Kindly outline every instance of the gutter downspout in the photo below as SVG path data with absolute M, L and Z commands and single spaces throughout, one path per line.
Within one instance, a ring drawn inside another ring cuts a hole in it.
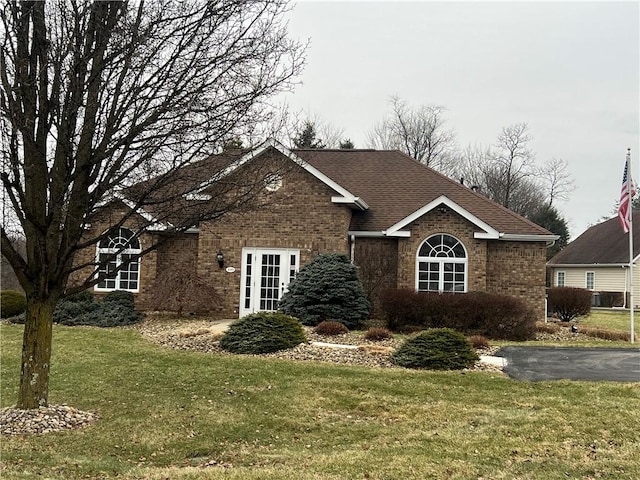
M 350 256 L 351 264 L 354 264 L 355 258 L 355 245 L 356 239 L 355 235 L 351 235 L 350 238 Z

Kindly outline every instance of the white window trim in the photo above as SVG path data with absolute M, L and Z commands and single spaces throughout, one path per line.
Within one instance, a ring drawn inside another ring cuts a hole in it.
M 122 255 L 141 255 L 142 248 L 127 248 L 123 249 L 119 248 L 110 248 L 100 247 L 98 242 L 96 249 L 96 254 L 95 258 L 98 265 L 100 264 L 100 255 L 104 254 L 109 255 L 116 255 L 116 269 L 122 264 Z M 135 289 L 119 288 L 120 276 L 123 270 L 118 270 L 115 278 L 116 288 L 110 288 L 100 287 L 99 284 L 107 278 L 105 278 L 94 286 L 94 291 L 99 292 L 110 292 L 118 290 L 127 291 L 133 293 L 140 293 L 141 275 L 141 269 L 142 257 L 139 256 L 137 260 L 138 268 L 137 272 L 138 276 L 137 281 L 137 288 Z M 140 238 L 136 240 L 140 243 Z
M 556 271 L 556 277 L 555 286 L 559 287 L 563 287 L 566 286 L 566 271 Z M 562 285 L 560 285 L 560 276 L 562 273 Z
M 586 272 L 585 273 L 585 288 L 592 291 L 596 289 L 596 278 L 595 271 L 588 271 Z M 591 274 L 593 279 L 593 284 L 591 288 L 588 285 L 589 281 L 588 283 L 589 274 Z
M 462 241 L 453 235 L 446 233 L 436 233 L 431 235 L 419 244 L 416 254 L 415 267 L 415 291 L 436 292 L 429 290 L 420 290 L 419 285 L 420 281 L 419 276 L 419 263 L 422 262 L 439 263 L 441 268 L 443 263 L 456 263 L 465 265 L 463 292 L 455 291 L 450 291 L 438 290 L 439 293 L 464 293 L 468 292 L 468 279 L 469 275 L 468 260 L 469 257 L 468 252 Z M 460 243 L 464 251 L 465 256 L 464 258 L 456 257 L 425 257 L 419 255 L 420 250 L 424 244 L 426 242 L 431 238 L 438 235 L 445 235 L 453 238 Z M 444 277 L 439 278 L 439 285 L 444 284 Z

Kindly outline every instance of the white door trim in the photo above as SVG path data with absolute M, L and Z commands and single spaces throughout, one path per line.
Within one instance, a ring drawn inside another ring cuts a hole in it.
M 258 247 L 244 247 L 242 251 L 240 300 L 239 317 L 260 311 L 276 311 L 277 302 L 285 291 L 288 285 L 299 269 L 300 257 L 300 249 Z

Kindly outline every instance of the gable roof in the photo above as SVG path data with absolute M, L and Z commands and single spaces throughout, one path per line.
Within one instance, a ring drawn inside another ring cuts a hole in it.
M 252 150 L 237 150 L 211 156 L 199 162 L 182 168 L 172 180 L 173 188 L 186 192 L 182 195 L 188 200 L 206 201 L 208 189 L 247 163 L 269 151 L 275 150 L 295 163 L 336 192 L 331 198 L 332 203 L 345 204 L 354 209 L 350 227 L 350 234 L 366 236 L 408 236 L 409 232 L 402 230 L 413 221 L 430 211 L 444 205 L 470 221 L 477 229 L 476 238 L 483 238 L 530 241 L 552 241 L 558 239 L 556 235 L 474 191 L 422 164 L 399 151 L 369 150 L 288 149 L 271 138 Z M 155 209 L 147 204 L 147 213 Z
M 443 204 L 460 214 L 476 226 L 479 233 L 477 238 L 495 238 L 544 241 L 558 239 L 552 233 L 476 192 L 397 151 L 361 150 L 292 150 L 295 154 L 366 202 L 369 207 L 366 211 L 354 212 L 351 227 L 352 232 L 379 232 L 384 235 L 397 235 L 412 221 Z
M 554 266 L 606 265 L 627 265 L 629 261 L 629 237 L 624 232 L 617 217 L 611 219 L 591 227 L 570 243 L 549 261 L 547 265 Z M 640 228 L 634 228 L 634 261 L 640 254 Z M 640 210 L 633 210 L 633 221 L 636 225 L 640 225 Z

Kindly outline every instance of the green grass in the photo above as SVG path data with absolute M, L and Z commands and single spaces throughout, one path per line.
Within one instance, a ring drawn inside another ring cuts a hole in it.
M 589 316 L 579 319 L 579 324 L 590 327 L 603 328 L 611 330 L 621 331 L 626 333 L 630 332 L 630 315 L 629 311 L 608 310 L 593 310 Z M 636 337 L 640 337 L 640 312 L 634 312 L 634 329 Z M 636 342 L 640 342 L 640 338 L 636 338 Z
M 95 425 L 79 430 L 37 436 L 2 437 L 0 476 L 4 479 L 69 479 L 92 478 L 159 479 L 426 479 L 493 479 L 640 478 L 638 414 L 640 410 L 640 384 L 569 382 L 518 382 L 496 374 L 372 369 L 317 363 L 175 351 L 148 344 L 133 330 L 55 326 L 50 402 L 98 412 L 101 418 Z M 2 351 L 1 406 L 16 403 L 22 327 L 3 324 L 0 329 Z M 233 467 L 201 466 L 213 462 Z

